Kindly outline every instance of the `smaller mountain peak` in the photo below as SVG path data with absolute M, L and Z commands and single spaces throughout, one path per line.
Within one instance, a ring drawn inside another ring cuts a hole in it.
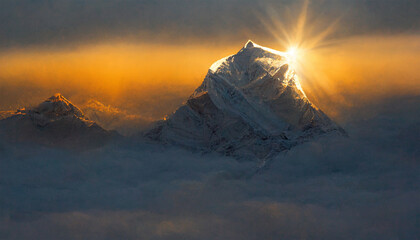
M 52 96 L 48 98 L 34 109 L 37 113 L 43 114 L 50 117 L 55 117 L 73 115 L 79 117 L 84 117 L 84 116 L 81 110 L 62 95 L 59 93 L 57 93 Z
M 55 102 L 64 101 L 69 102 L 61 93 L 57 93 L 47 99 L 46 100 L 46 101 Z
M 255 44 L 255 43 L 250 40 L 249 39 L 245 45 L 245 48 L 253 48 Z

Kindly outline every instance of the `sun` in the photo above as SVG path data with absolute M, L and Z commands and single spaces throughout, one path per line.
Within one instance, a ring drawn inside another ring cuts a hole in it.
M 334 42 L 330 35 L 334 32 L 338 25 L 339 19 L 323 24 L 318 15 L 312 15 L 308 14 L 309 0 L 303 0 L 302 8 L 300 12 L 289 11 L 290 15 L 285 14 L 281 14 L 273 8 L 268 8 L 266 13 L 260 17 L 261 22 L 276 40 L 279 49 L 286 49 L 285 55 L 289 64 L 292 65 L 296 72 L 302 72 L 304 68 L 312 66 L 306 66 L 310 64 L 306 59 L 308 55 L 313 55 L 315 51 L 329 45 Z M 288 15 L 290 19 L 286 19 Z
M 316 59 L 322 54 L 324 49 L 333 44 L 337 43 L 337 39 L 335 39 L 333 34 L 338 27 L 340 18 L 326 21 L 318 14 L 310 14 L 309 10 L 309 0 L 302 0 L 302 6 L 301 10 L 297 9 L 289 9 L 282 11 L 273 7 L 268 7 L 265 13 L 260 15 L 260 20 L 266 31 L 270 33 L 274 42 L 277 46 L 274 48 L 283 50 L 282 56 L 289 67 L 289 73 L 293 75 L 300 87 L 300 82 L 307 86 L 315 87 L 324 89 L 325 74 L 319 70 Z M 320 79 L 321 81 L 316 82 L 312 79 Z
M 299 51 L 298 47 L 294 46 L 287 48 L 286 56 L 290 64 L 295 65 L 296 65 L 296 64 L 298 60 L 299 55 Z
M 305 49 L 303 48 L 298 47 L 298 45 L 293 45 L 289 47 L 288 47 L 285 53 L 285 56 L 288 64 L 296 73 L 300 71 L 302 67 L 305 63 Z

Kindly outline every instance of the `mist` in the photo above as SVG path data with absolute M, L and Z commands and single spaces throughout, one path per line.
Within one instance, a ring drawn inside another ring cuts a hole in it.
M 276 239 L 280 237 L 292 239 L 415 239 L 420 235 L 417 218 L 419 213 L 419 138 L 419 97 L 389 100 L 394 103 L 370 106 L 380 112 L 376 116 L 345 126 L 350 137 L 324 138 L 298 146 L 270 161 L 265 168 L 259 169 L 254 161 L 240 161 L 212 153 L 202 154 L 172 147 L 135 141 L 116 142 L 99 149 L 82 152 L 52 149 L 35 145 L 12 145 L 5 143 L 0 144 L 1 159 L 0 164 L 0 207 L 0 235 L 7 239 L 41 238 L 46 239 L 205 239 Z
M 28 49 L 4 51 L 0 58 L 0 88 L 2 92 L 0 110 L 12 110 L 37 104 L 58 91 L 78 105 L 85 106 L 89 100 L 96 100 L 107 106 L 114 107 L 145 119 L 153 120 L 160 119 L 174 111 L 201 83 L 210 66 L 214 61 L 239 51 L 245 41 L 239 41 L 235 44 L 220 42 L 209 47 L 204 45 L 167 45 L 112 43 L 84 46 L 69 50 Z M 364 36 L 341 39 L 333 42 L 328 46 L 309 50 L 301 57 L 302 63 L 298 71 L 302 87 L 311 101 L 329 115 L 339 121 L 345 121 L 349 112 L 354 111 L 368 103 L 383 101 L 390 97 L 420 95 L 420 78 L 416 67 L 420 65 L 418 57 L 420 50 L 420 37 L 416 35 L 399 35 L 397 36 Z M 285 51 L 279 42 L 274 42 L 266 46 Z

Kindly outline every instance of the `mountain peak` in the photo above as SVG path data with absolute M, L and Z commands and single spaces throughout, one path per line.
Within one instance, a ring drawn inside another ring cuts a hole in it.
M 65 102 L 71 104 L 72 104 L 71 102 L 60 93 L 55 93 L 55 94 L 45 100 L 45 102 Z
M 241 50 L 235 54 L 216 61 L 210 68 L 203 82 L 183 105 L 170 116 L 146 133 L 147 137 L 160 141 L 177 144 L 189 148 L 220 152 L 226 155 L 242 157 L 247 156 L 260 159 L 269 157 L 303 142 L 331 132 L 336 132 L 340 134 L 344 131 L 333 122 L 321 111 L 310 102 L 301 88 L 294 70 L 290 67 L 287 56 L 285 53 L 261 46 L 249 40 Z
M 250 48 L 254 47 L 254 43 L 250 40 L 249 39 L 245 45 L 245 48 Z
M 48 98 L 48 100 L 57 101 L 67 100 L 68 101 L 61 93 L 55 93 L 54 95 Z
M 249 70 L 253 73 L 258 74 L 263 74 L 267 73 L 273 76 L 277 73 L 280 68 L 288 62 L 286 54 L 282 52 L 269 48 L 261 46 L 250 40 L 244 46 L 238 53 L 232 55 L 221 59 L 213 63 L 209 69 L 211 74 L 217 74 L 222 75 L 225 73 L 241 74 Z M 256 79 L 255 76 L 239 75 L 234 78 L 242 78 L 242 80 L 249 79 L 249 80 Z
M 210 79 L 217 77 L 221 81 L 227 81 L 237 87 L 243 87 L 252 83 L 260 82 L 266 75 L 274 78 L 286 85 L 291 84 L 295 82 L 299 85 L 293 73 L 294 71 L 290 67 L 288 63 L 288 59 L 285 53 L 261 46 L 249 40 L 242 49 L 235 54 L 221 59 L 211 65 L 208 77 Z
M 252 50 L 252 49 L 263 52 L 277 55 L 284 58 L 285 57 L 288 55 L 284 52 L 283 52 L 273 49 L 266 47 L 263 46 L 256 43 L 251 40 L 248 40 L 243 49 Z
M 52 117 L 73 116 L 81 118 L 85 117 L 84 116 L 83 112 L 76 106 L 67 99 L 62 95 L 59 93 L 57 93 L 50 97 L 33 109 L 33 111 L 39 114 L 45 115 L 45 116 L 50 118 Z

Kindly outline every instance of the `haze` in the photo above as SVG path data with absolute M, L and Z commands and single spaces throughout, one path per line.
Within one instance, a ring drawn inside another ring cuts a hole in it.
M 0 68 L 0 110 L 10 110 L 38 103 L 49 95 L 60 92 L 79 105 L 91 99 L 137 114 L 149 119 L 159 119 L 175 110 L 201 82 L 213 62 L 225 56 L 235 53 L 250 39 L 262 45 L 283 51 L 288 48 L 272 33 L 281 31 L 264 24 L 280 22 L 289 32 L 293 32 L 304 2 L 279 2 L 265 1 L 258 3 L 251 1 L 240 2 L 231 0 L 218 3 L 207 1 L 188 3 L 184 9 L 182 4 L 163 1 L 155 4 L 139 1 L 129 1 L 119 4 L 115 1 L 79 3 L 75 1 L 27 2 L 3 1 L 0 8 L 5 19 L 0 26 L 0 32 L 7 37 L 1 39 Z M 334 118 L 342 118 L 342 111 L 347 112 L 349 107 L 359 106 L 366 102 L 379 102 L 385 97 L 407 95 L 414 96 L 420 94 L 420 79 L 417 69 L 420 64 L 418 56 L 420 52 L 419 21 L 414 10 L 419 4 L 411 1 L 394 2 L 388 1 L 352 1 L 323 1 L 319 3 L 309 3 L 305 19 L 306 25 L 303 33 L 307 38 L 331 28 L 330 22 L 336 23 L 320 45 L 305 54 L 305 70 L 299 73 L 303 88 L 311 100 Z M 224 8 L 217 8 L 220 3 Z

